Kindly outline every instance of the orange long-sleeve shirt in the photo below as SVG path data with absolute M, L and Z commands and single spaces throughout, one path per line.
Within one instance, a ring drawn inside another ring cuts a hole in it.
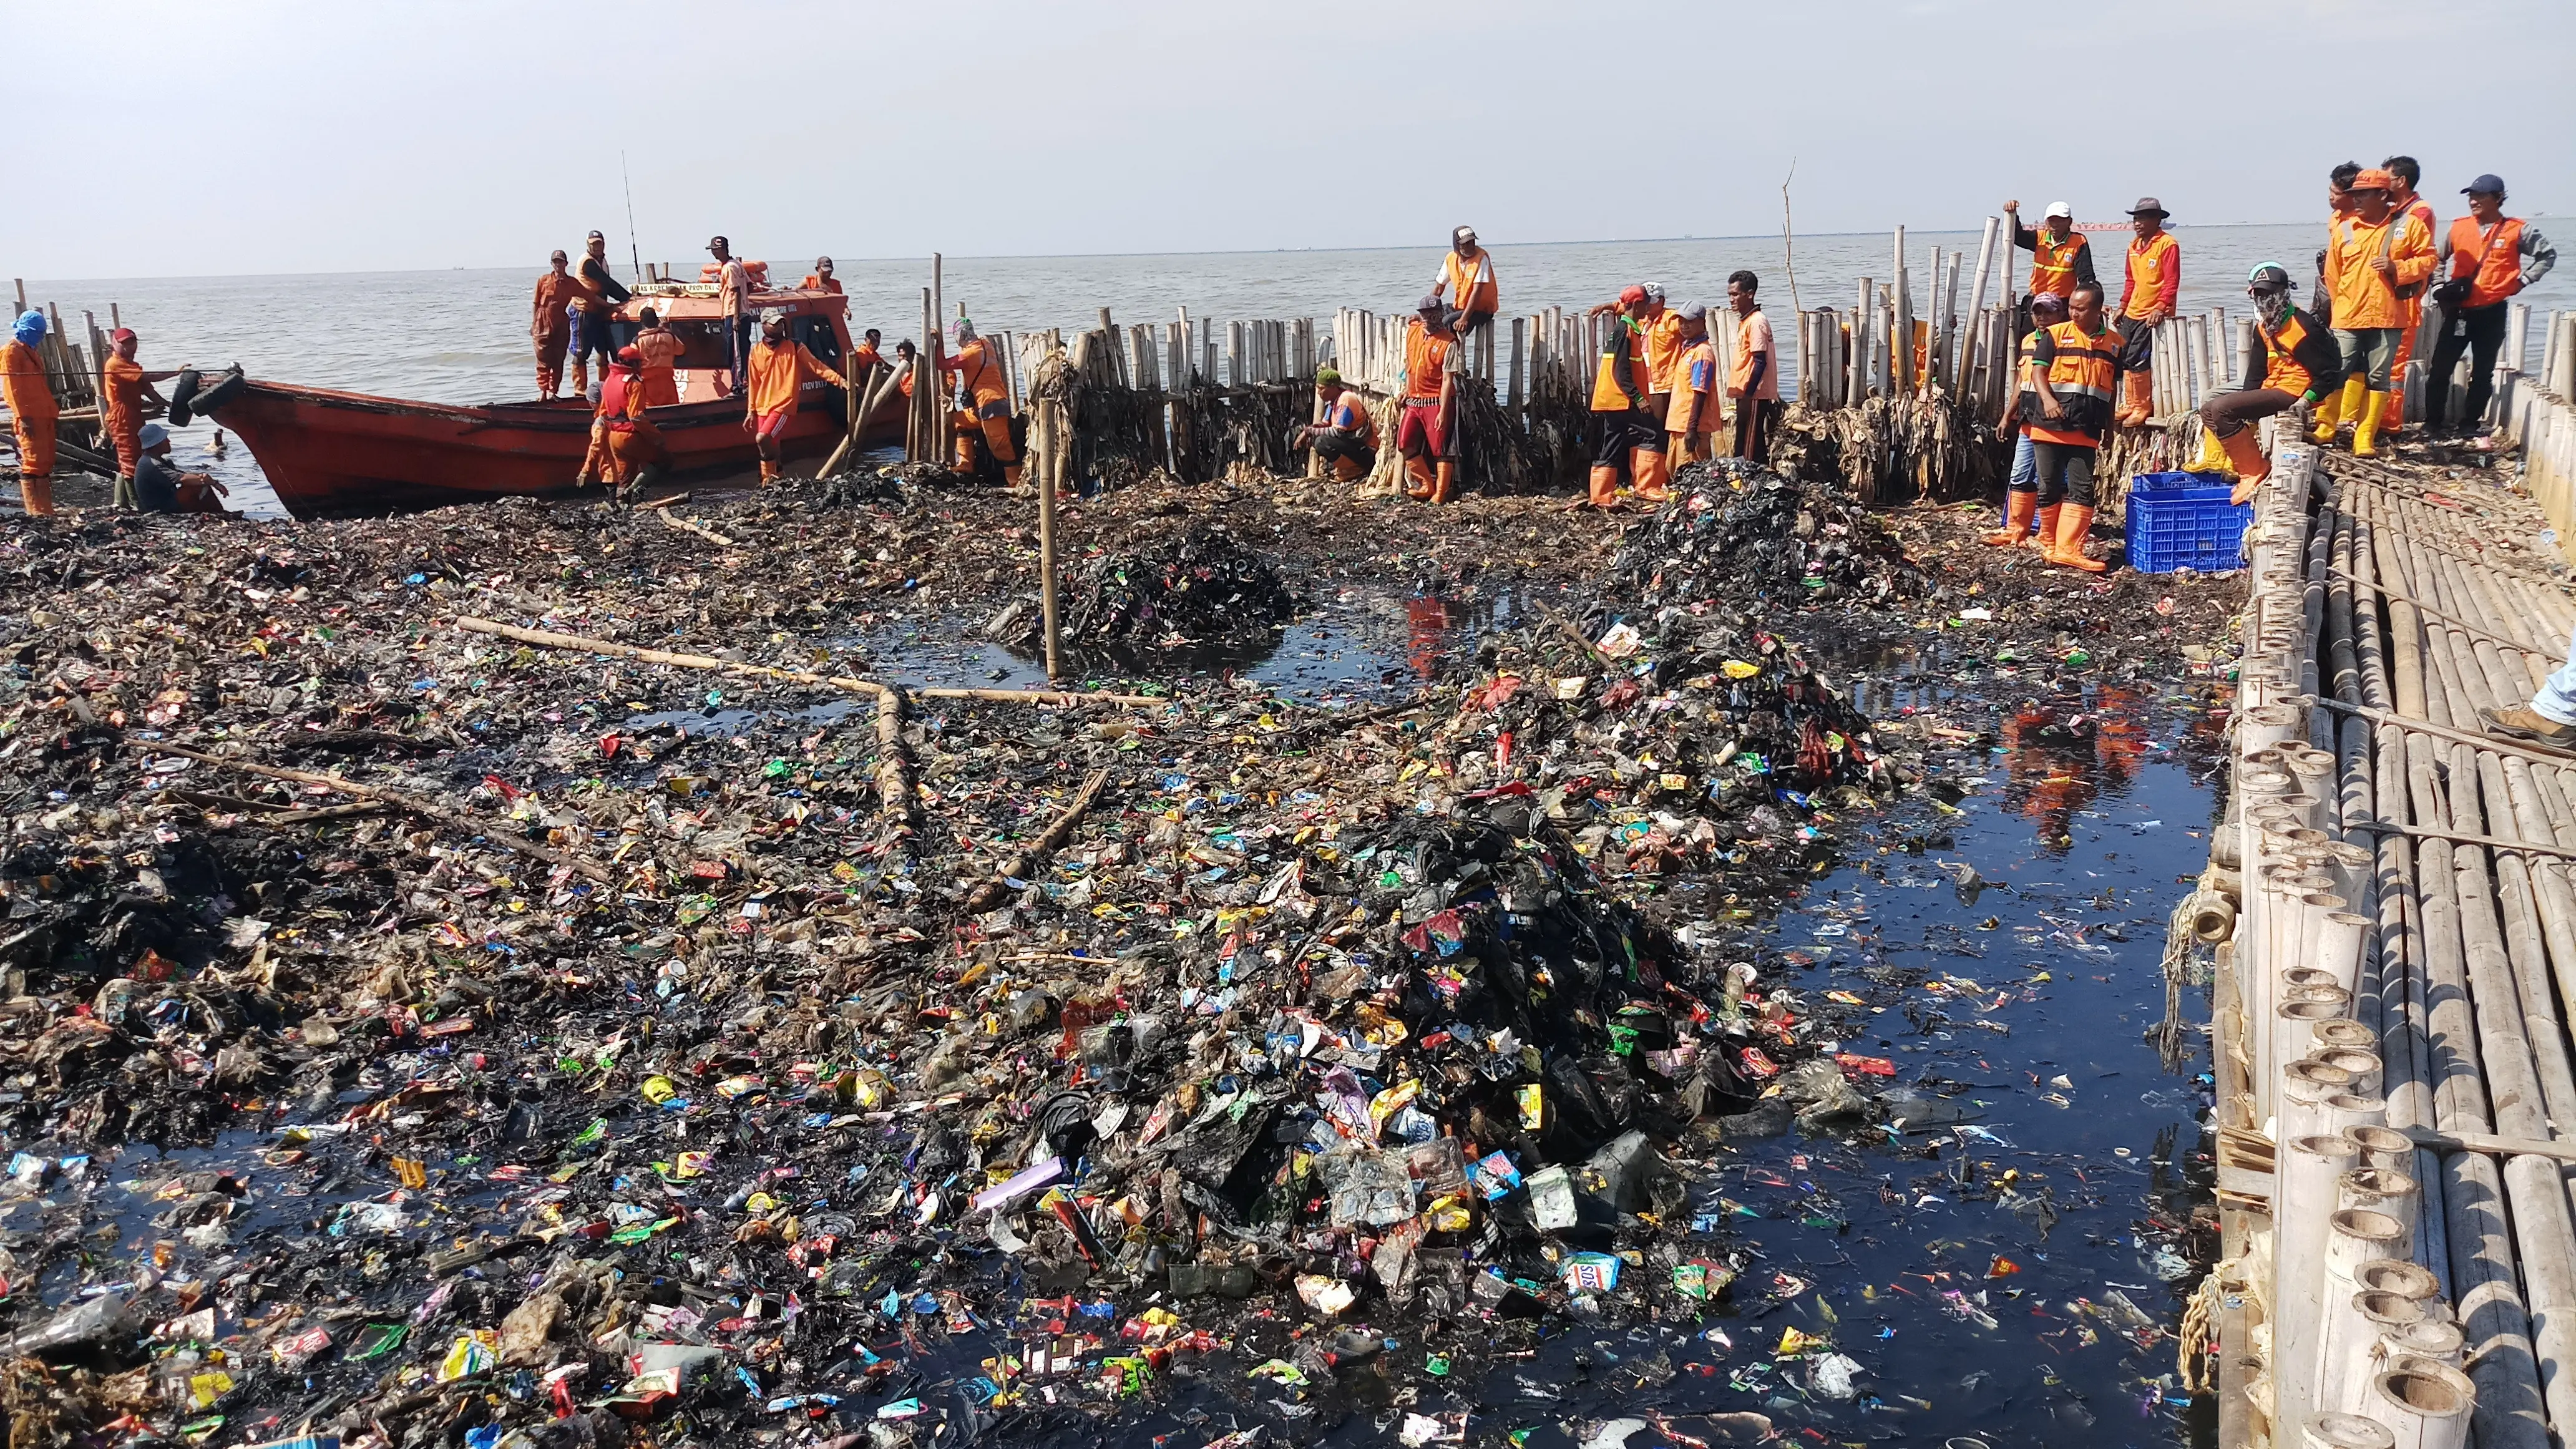
M 550 271 L 539 278 L 534 293 L 534 325 L 538 331 L 550 333 L 566 328 L 565 308 L 577 298 L 587 298 L 590 294 L 578 279 L 570 274 Z
M 665 406 L 679 401 L 674 368 L 684 349 L 677 335 L 664 327 L 656 326 L 637 333 L 634 343 L 639 353 L 641 389 L 647 406 Z
M 129 430 L 140 427 L 145 370 L 138 363 L 111 353 L 102 369 L 105 383 L 104 420 L 111 430 Z
M 2432 239 L 2420 217 L 2396 213 L 2375 227 L 2354 216 L 2341 219 L 2332 226 L 2326 264 L 2326 284 L 2332 303 L 2332 326 L 2346 330 L 2391 329 L 2407 325 L 2406 309 L 2396 294 L 2396 287 L 2420 285 L 2431 275 L 2435 261 Z M 2396 275 L 2394 284 L 2380 275 L 2375 266 L 2385 240 Z
M 13 339 L 0 346 L 0 401 L 5 401 L 14 419 L 24 423 L 52 424 L 59 416 L 59 407 L 49 385 L 44 364 L 36 349 Z
M 2141 321 L 2158 310 L 2170 316 L 2176 311 L 2180 274 L 2179 246 L 2170 232 L 2160 232 L 2151 240 L 2133 240 L 2128 250 L 2121 315 Z
M 988 339 L 979 337 L 963 345 L 955 354 L 941 357 L 938 364 L 942 370 L 958 372 L 978 408 L 994 403 L 1008 403 L 1008 386 L 994 344 Z
M 841 375 L 815 358 L 803 344 L 792 342 L 777 346 L 761 340 L 752 347 L 748 363 L 747 405 L 750 411 L 763 416 L 796 406 L 801 386 L 808 380 L 825 380 L 836 386 L 847 386 Z

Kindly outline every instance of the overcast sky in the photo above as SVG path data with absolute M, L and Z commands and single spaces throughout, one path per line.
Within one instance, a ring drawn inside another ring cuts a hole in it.
M 1999 0 L 1733 0 L 1246 4 L 1239 0 L 869 3 L 326 4 L 11 0 L 0 23 L 14 118 L 1 246 L 10 275 L 71 278 L 528 265 L 598 226 L 628 255 L 618 154 L 628 155 L 643 256 L 694 263 L 714 230 L 758 257 L 1060 254 L 1436 244 L 1462 219 L 1496 242 L 1776 234 L 1790 160 L 1801 232 L 1969 227 L 2008 196 L 2108 218 L 2152 192 L 2184 223 L 2312 219 L 2331 164 L 2413 152 L 2446 218 L 2471 175 L 2503 173 L 2521 213 L 2568 210 L 2576 8 L 2565 0 L 2165 0 L 2073 6 Z

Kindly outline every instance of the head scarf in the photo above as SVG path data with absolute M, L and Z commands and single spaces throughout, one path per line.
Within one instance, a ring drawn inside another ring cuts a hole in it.
M 46 335 L 47 325 L 44 314 L 40 310 L 28 309 L 15 321 L 12 331 L 16 341 L 32 347 Z

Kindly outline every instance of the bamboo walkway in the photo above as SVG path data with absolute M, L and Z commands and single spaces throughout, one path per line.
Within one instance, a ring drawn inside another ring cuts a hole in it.
M 2576 1059 L 2566 1020 L 2576 1001 L 2576 757 L 2484 736 L 2475 711 L 2520 703 L 2564 659 L 2576 612 L 2539 503 L 2474 474 L 2320 456 L 2305 444 L 2281 447 L 2253 529 L 2231 811 L 2216 865 L 2235 847 L 2238 912 L 2218 980 L 2219 1202 L 2227 1258 L 2215 1273 L 2223 1445 L 2458 1446 L 2473 1424 L 2480 1449 L 2545 1449 L 2576 1424 L 2576 1251 L 2567 1166 L 2576 1149 Z

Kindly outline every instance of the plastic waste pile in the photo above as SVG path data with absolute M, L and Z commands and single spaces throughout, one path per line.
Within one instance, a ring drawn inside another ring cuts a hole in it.
M 1078 642 L 1158 647 L 1225 642 L 1264 637 L 1296 614 L 1299 603 L 1273 560 L 1250 548 L 1223 527 L 1200 523 L 1177 535 L 1093 558 L 1070 587 L 1064 614 L 1067 636 Z
M 1669 606 L 1798 607 L 1804 602 L 1873 601 L 1919 597 L 1930 586 L 1881 519 L 1829 486 L 1797 481 L 1729 459 L 1687 465 L 1672 479 L 1673 498 L 1627 535 L 1603 582 L 1603 597 L 1630 609 L 1650 611 Z

